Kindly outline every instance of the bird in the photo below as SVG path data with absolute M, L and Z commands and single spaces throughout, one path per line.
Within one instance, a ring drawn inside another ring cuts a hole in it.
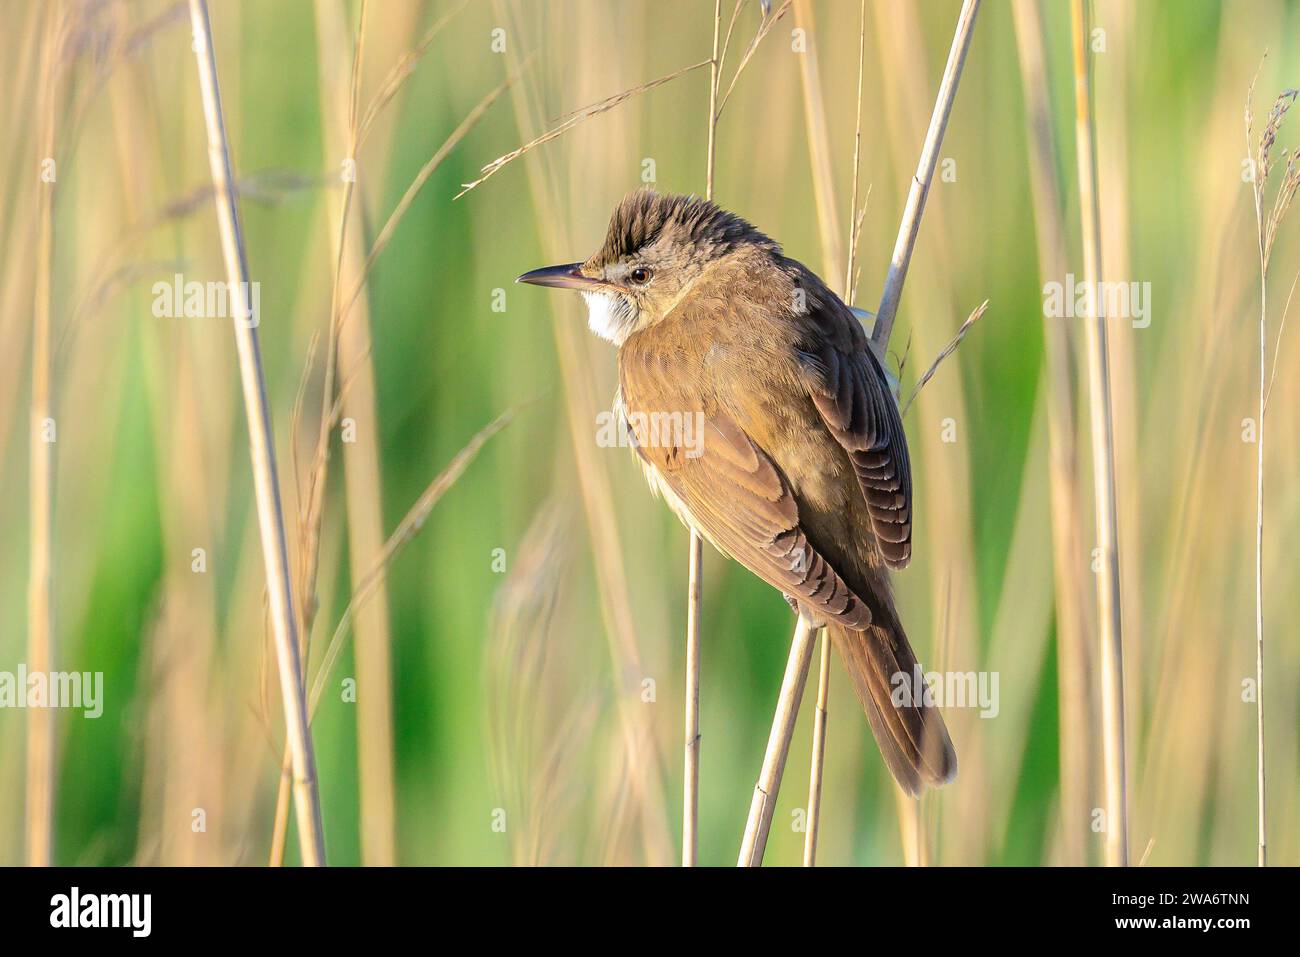
M 933 699 L 917 684 L 922 672 L 894 603 L 890 574 L 907 566 L 912 552 L 913 496 L 908 448 L 899 410 L 882 366 L 859 320 L 824 281 L 749 222 L 709 200 L 642 188 L 625 195 L 612 214 L 603 244 L 588 260 L 527 271 L 516 282 L 579 291 L 587 304 L 589 330 L 616 346 L 619 386 L 613 403 L 649 484 L 685 524 L 726 555 L 781 592 L 807 625 L 825 628 L 851 680 L 886 765 L 901 788 L 912 797 L 953 780 L 957 769 L 955 749 Z

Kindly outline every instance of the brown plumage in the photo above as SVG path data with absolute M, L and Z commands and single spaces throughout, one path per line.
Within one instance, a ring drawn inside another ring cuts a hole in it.
M 887 572 L 906 566 L 911 554 L 912 494 L 907 447 L 899 412 L 881 368 L 857 319 L 819 278 L 744 220 L 704 200 L 639 191 L 626 197 L 613 214 L 604 246 L 586 262 L 534 271 L 520 281 L 579 289 L 588 301 L 592 330 L 618 345 L 620 392 L 631 438 L 649 481 L 682 519 L 723 552 L 784 593 L 805 617 L 825 625 L 848 672 L 889 769 L 909 794 L 953 779 L 956 757 L 940 714 L 896 689 L 910 689 L 919 666 L 894 608 Z M 668 436 L 648 423 L 687 421 L 703 425 L 702 441 L 694 445 L 691 434 Z

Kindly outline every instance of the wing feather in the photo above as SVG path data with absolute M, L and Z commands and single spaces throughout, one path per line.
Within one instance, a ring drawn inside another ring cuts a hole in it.
M 826 427 L 849 456 L 867 505 L 877 546 L 885 563 L 894 570 L 907 566 L 911 556 L 912 496 L 909 456 L 901 418 L 884 373 L 852 314 L 841 306 L 842 315 L 835 316 L 836 302 L 820 305 L 820 321 L 809 326 L 820 333 L 817 341 L 799 350 L 806 387 Z M 825 335 L 828 326 L 839 335 Z M 847 324 L 853 323 L 854 336 Z
M 686 457 L 638 432 L 636 423 L 628 426 L 636 453 L 658 473 L 659 480 L 682 502 L 687 520 L 714 545 L 773 586 L 848 628 L 863 629 L 871 622 L 870 610 L 809 541 L 800 523 L 797 502 L 786 477 L 767 454 L 727 414 L 716 411 L 704 418 L 704 438 L 699 455 Z

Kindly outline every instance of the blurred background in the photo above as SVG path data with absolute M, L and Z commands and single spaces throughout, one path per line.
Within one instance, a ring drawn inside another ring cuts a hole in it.
M 596 443 L 616 382 L 613 350 L 587 333 L 581 300 L 511 284 L 526 269 L 590 255 L 618 198 L 646 182 L 670 192 L 704 192 L 710 70 L 700 67 L 588 118 L 453 200 L 486 164 L 601 99 L 710 59 L 715 5 L 707 0 L 371 1 L 335 0 L 213 1 L 210 15 L 251 275 L 260 285 L 260 331 L 299 608 L 311 626 L 308 682 L 322 688 L 312 727 L 331 864 L 673 864 L 679 857 L 687 533 L 647 489 L 629 452 Z M 53 442 L 51 634 L 54 669 L 104 673 L 103 716 L 54 713 L 52 860 L 66 864 L 257 864 L 299 856 L 281 785 L 283 726 L 230 320 L 155 315 L 155 282 L 224 280 L 187 6 L 160 0 L 0 0 L 0 537 L 0 671 L 31 661 L 27 593 L 31 551 L 32 347 L 46 289 Z M 1044 318 L 1043 285 L 1082 271 L 1067 5 L 993 0 L 980 13 L 889 351 L 905 395 L 978 303 L 990 307 L 907 413 L 916 495 L 915 560 L 895 581 L 902 616 L 927 667 L 998 674 L 997 716 L 948 709 L 961 775 L 919 806 L 900 801 L 837 661 L 832 684 L 819 864 L 1051 864 L 1100 862 L 1102 797 L 1091 476 L 1081 320 Z M 1133 862 L 1243 865 L 1255 861 L 1255 705 L 1242 690 L 1254 673 L 1254 560 L 1259 268 L 1243 109 L 1256 70 L 1256 136 L 1277 92 L 1300 79 L 1300 4 L 1096 0 L 1091 11 L 1104 279 L 1150 284 L 1150 325 L 1111 322 Z M 798 0 L 775 7 L 718 120 L 716 196 L 842 290 L 850 226 L 860 9 L 855 0 Z M 777 592 L 706 549 L 703 601 L 700 863 L 734 862 L 789 646 L 793 617 Z M 1284 222 L 1269 275 L 1269 362 L 1278 361 L 1268 423 L 1264 570 L 1270 859 L 1300 863 L 1295 538 L 1300 532 L 1299 336 L 1277 335 L 1299 248 Z M 875 307 L 956 19 L 957 0 L 868 0 L 863 78 L 858 305 Z M 27 710 L 0 707 L 0 864 L 24 860 Z M 811 736 L 811 690 L 796 733 L 766 855 L 768 864 L 799 863 Z M 318 456 L 331 317 L 355 290 L 337 341 L 341 420 L 329 432 L 327 472 Z M 741 5 L 723 71 L 724 91 L 765 18 L 757 0 Z M 380 566 L 381 545 L 410 517 L 404 549 Z M 311 488 L 319 492 L 318 572 L 311 540 Z M 1300 142 L 1300 128 L 1282 126 L 1278 147 Z M 433 508 L 408 514 L 432 483 Z

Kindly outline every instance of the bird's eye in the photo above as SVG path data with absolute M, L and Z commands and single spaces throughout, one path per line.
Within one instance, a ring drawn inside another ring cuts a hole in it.
M 644 285 L 648 283 L 652 276 L 652 271 L 644 267 L 635 267 L 629 274 L 630 280 L 635 284 L 640 285 Z

